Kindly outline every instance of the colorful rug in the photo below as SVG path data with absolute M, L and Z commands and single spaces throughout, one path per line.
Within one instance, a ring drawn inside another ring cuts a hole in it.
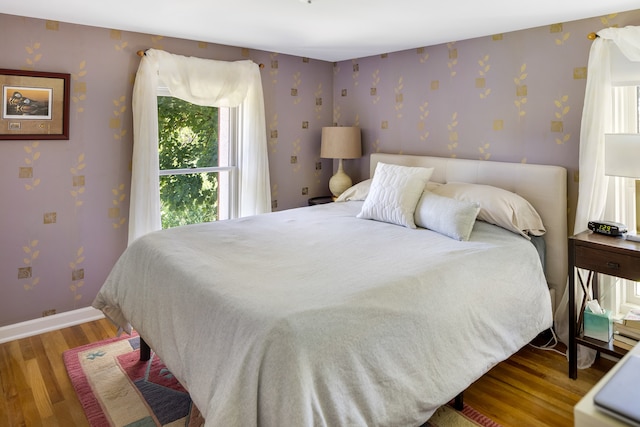
M 175 427 L 179 426 L 200 427 L 204 422 L 188 393 L 153 352 L 149 361 L 139 362 L 139 337 L 134 335 L 110 339 L 76 348 L 65 352 L 63 356 L 66 369 L 91 427 L 136 427 L 159 426 Z
M 149 426 L 186 427 L 200 427 L 204 425 L 204 420 L 190 398 L 188 393 L 153 352 L 148 362 L 139 362 L 139 337 L 135 335 L 110 339 L 66 351 L 63 356 L 67 371 L 90 425 L 94 427 L 145 427 Z M 439 409 L 423 427 L 501 427 L 466 404 L 463 411 L 457 411 L 448 404 Z
M 427 422 L 422 427 L 475 427 L 479 426 L 484 427 L 502 427 L 497 423 L 478 412 L 469 406 L 465 404 L 462 411 L 458 411 L 451 406 L 453 403 L 440 407 Z

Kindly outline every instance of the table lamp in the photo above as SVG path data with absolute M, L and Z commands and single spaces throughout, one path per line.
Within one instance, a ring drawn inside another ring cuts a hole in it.
M 640 177 L 640 134 L 619 133 L 621 134 L 605 134 L 605 175 L 631 178 L 636 179 L 635 186 L 635 204 L 636 226 L 635 233 L 627 233 L 626 239 L 640 242 L 640 181 L 636 180 Z
M 338 197 L 343 192 L 352 186 L 352 179 L 343 171 L 343 159 L 354 159 L 362 156 L 361 139 L 360 127 L 323 127 L 321 141 L 321 157 L 326 158 L 339 159 L 338 170 L 331 178 L 329 182 L 329 188 L 334 197 Z

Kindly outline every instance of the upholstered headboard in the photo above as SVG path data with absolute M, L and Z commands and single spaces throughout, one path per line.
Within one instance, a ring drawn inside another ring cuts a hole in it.
M 550 288 L 555 290 L 556 302 L 562 297 L 567 279 L 567 237 L 567 182 L 566 169 L 558 166 L 500 162 L 421 156 L 372 153 L 370 160 L 370 173 L 372 177 L 378 162 L 410 166 L 433 167 L 434 171 L 430 179 L 435 182 L 444 183 L 455 181 L 490 185 L 508 190 L 520 195 L 530 202 L 540 215 L 547 231 L 544 237 L 546 245 L 546 274 Z

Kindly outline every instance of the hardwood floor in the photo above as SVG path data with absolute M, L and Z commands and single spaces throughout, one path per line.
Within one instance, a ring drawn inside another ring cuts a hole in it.
M 115 336 L 117 330 L 105 319 L 14 341 L 0 345 L 0 427 L 37 426 L 55 427 L 88 426 L 87 421 L 67 375 L 62 359 L 63 351 L 92 342 Z M 605 359 L 598 359 L 592 368 L 579 371 L 577 380 L 570 380 L 567 375 L 568 363 L 565 356 L 552 351 L 543 351 L 527 346 L 506 361 L 498 365 L 472 385 L 464 394 L 465 402 L 504 426 L 573 426 L 573 407 L 578 401 L 608 370 L 615 363 Z
M 573 426 L 573 407 L 616 362 L 599 357 L 590 369 L 579 370 L 577 380 L 568 379 L 568 362 L 565 355 L 550 351 L 541 350 L 526 346 L 510 358 L 496 366 L 466 390 L 464 396 L 465 402 L 485 415 L 504 426 Z M 557 347 L 564 353 L 566 347 L 561 344 Z
M 66 350 L 92 342 L 115 336 L 117 330 L 105 319 L 87 323 L 32 337 L 0 344 L 0 427 L 39 426 L 54 427 L 89 426 L 68 376 L 62 358 L 62 353 Z

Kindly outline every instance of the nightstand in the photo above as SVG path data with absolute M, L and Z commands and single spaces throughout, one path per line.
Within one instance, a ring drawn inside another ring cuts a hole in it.
M 569 377 L 573 379 L 577 378 L 577 345 L 580 344 L 612 356 L 620 358 L 626 354 L 627 350 L 614 346 L 612 341 L 604 342 L 584 336 L 581 331 L 586 299 L 582 300 L 577 317 L 575 296 L 576 284 L 576 276 L 574 272 L 576 268 L 588 270 L 588 274 L 585 281 L 580 273 L 577 274 L 579 284 L 587 294 L 591 288 L 594 300 L 599 298 L 598 273 L 640 282 L 640 243 L 626 240 L 622 237 L 614 237 L 598 234 L 588 230 L 568 238 L 569 300 Z
M 314 197 L 309 199 L 308 201 L 308 205 L 310 206 L 322 204 L 330 203 L 334 201 L 333 197 L 331 196 L 321 196 L 319 197 Z

